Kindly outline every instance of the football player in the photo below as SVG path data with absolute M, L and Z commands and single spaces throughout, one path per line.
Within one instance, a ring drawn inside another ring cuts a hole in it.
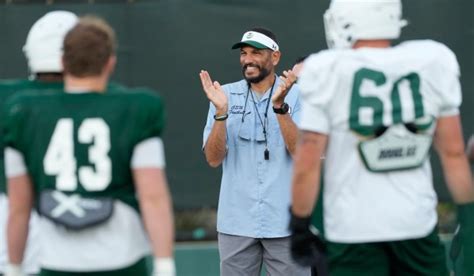
M 47 91 L 62 91 L 63 86 L 61 58 L 62 52 L 62 42 L 66 33 L 77 23 L 77 16 L 71 12 L 65 11 L 53 11 L 47 13 L 35 22 L 28 34 L 25 45 L 23 48 L 31 75 L 31 79 L 11 80 L 0 81 L 0 104 L 4 104 L 7 98 L 14 94 L 29 89 L 33 89 L 41 93 Z M 7 262 L 6 221 L 7 223 L 8 205 L 6 193 L 6 180 L 4 174 L 4 165 L 3 154 L 1 154 L 0 159 L 0 274 L 5 272 Z M 30 226 L 29 241 L 24 260 L 24 272 L 31 274 L 37 274 L 39 271 L 39 266 L 37 260 L 39 241 L 37 230 L 37 215 L 34 211 L 31 215 Z M 0 140 L 1 153 L 3 153 L 3 142 Z
M 164 123 L 162 99 L 154 91 L 145 89 L 124 90 L 106 86 L 116 64 L 115 50 L 116 46 L 114 31 L 104 20 L 94 17 L 83 17 L 65 37 L 63 47 L 64 93 L 21 93 L 10 98 L 5 109 L 4 120 L 5 159 L 10 205 L 8 224 L 8 251 L 12 275 L 20 275 L 30 211 L 34 205 L 40 214 L 40 233 L 42 241 L 40 252 L 41 275 L 68 275 L 75 272 L 84 275 L 148 275 L 145 258 L 152 249 L 155 258 L 153 275 L 168 276 L 175 275 L 173 252 L 173 229 L 172 206 L 164 171 L 165 162 L 162 142 L 160 138 Z
M 429 156 L 429 150 L 432 143 L 440 157 L 447 185 L 458 208 L 458 213 L 464 240 L 465 267 L 467 274 L 473 275 L 474 190 L 471 173 L 465 152 L 459 110 L 461 94 L 459 65 L 453 52 L 443 44 L 430 40 L 413 40 L 391 47 L 391 40 L 398 38 L 406 21 L 402 19 L 401 0 L 333 0 L 324 16 L 326 35 L 330 49 L 310 56 L 306 61 L 299 80 L 302 96 L 301 136 L 295 159 L 292 201 L 292 255 L 302 264 L 310 265 L 321 256 L 322 247 L 319 239 L 309 227 L 310 214 L 319 190 L 320 158 L 325 153 L 324 176 L 324 220 L 330 275 L 447 275 L 445 250 L 437 235 L 437 198 L 433 185 Z

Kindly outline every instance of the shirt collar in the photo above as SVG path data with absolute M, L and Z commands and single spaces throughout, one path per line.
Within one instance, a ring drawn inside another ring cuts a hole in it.
M 278 86 L 280 82 L 280 78 L 275 73 L 275 82 L 263 95 L 259 101 L 255 96 L 255 100 L 258 102 L 268 100 L 270 95 L 271 90 L 273 89 L 273 93 L 274 93 Z M 250 90 L 254 93 L 257 93 L 252 90 Z

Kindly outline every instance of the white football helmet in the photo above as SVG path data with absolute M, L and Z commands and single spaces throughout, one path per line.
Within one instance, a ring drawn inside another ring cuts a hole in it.
M 23 50 L 27 59 L 29 68 L 32 73 L 59 72 L 63 71 L 61 59 L 63 52 L 63 41 L 68 31 L 76 25 L 78 18 L 74 13 L 66 11 L 54 11 L 49 12 L 34 23 L 29 32 Z
M 406 26 L 407 22 L 402 19 L 402 5 L 401 0 L 332 0 L 329 8 L 324 15 L 324 21 L 327 43 L 329 48 L 351 48 L 357 40 L 388 39 L 394 39 L 399 38 L 402 27 Z

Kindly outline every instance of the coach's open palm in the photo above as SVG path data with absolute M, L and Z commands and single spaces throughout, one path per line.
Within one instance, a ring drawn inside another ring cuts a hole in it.
M 216 114 L 222 115 L 226 113 L 228 109 L 228 102 L 227 97 L 225 93 L 220 84 L 216 81 L 213 82 L 208 72 L 201 69 L 200 77 L 204 92 L 205 92 L 207 97 L 212 103 L 216 109 Z
M 297 78 L 295 74 L 290 70 L 286 70 L 288 71 L 283 71 L 283 75 L 279 77 L 281 81 L 280 83 L 274 92 L 272 98 L 271 98 L 273 105 L 278 107 L 285 102 L 284 101 L 285 98 L 292 86 L 295 82 Z

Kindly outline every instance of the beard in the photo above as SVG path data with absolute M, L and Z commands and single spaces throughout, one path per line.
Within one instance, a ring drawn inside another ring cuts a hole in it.
M 242 71 L 243 75 L 247 82 L 252 83 L 258 83 L 262 81 L 264 79 L 270 74 L 270 70 L 269 70 L 266 68 L 262 68 L 261 66 L 254 64 L 247 64 L 242 67 Z M 245 73 L 246 70 L 248 66 L 252 66 L 258 68 L 259 72 L 259 73 L 257 76 L 253 77 L 247 77 Z

